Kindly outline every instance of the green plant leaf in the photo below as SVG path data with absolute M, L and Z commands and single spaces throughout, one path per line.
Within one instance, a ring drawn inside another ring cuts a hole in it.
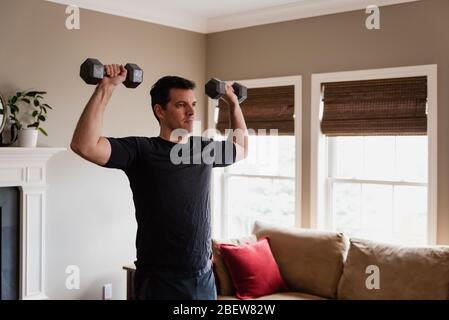
M 35 117 L 36 117 L 36 116 L 38 113 L 37 109 L 36 111 L 33 111 L 32 116 Z
M 32 102 L 27 98 L 21 98 L 21 101 L 28 103 L 28 104 Z
M 25 92 L 25 96 L 34 97 L 38 95 L 43 95 L 47 93 L 48 92 L 40 91 L 30 91 L 26 93 Z
M 17 96 L 13 96 L 11 102 L 12 104 L 16 103 L 17 99 Z
M 41 115 L 39 115 L 38 119 L 41 121 L 46 121 L 46 120 L 45 116 Z
M 42 110 L 43 110 L 46 115 L 47 113 L 47 112 L 46 108 L 42 108 Z
M 37 94 L 36 99 L 44 99 L 44 97 L 40 95 L 38 95 Z
M 45 136 L 48 136 L 47 132 L 42 128 L 40 127 L 37 129 L 42 132 Z
M 38 128 L 39 124 L 39 122 L 36 122 L 27 126 L 30 128 L 33 127 Z
M 35 105 L 36 107 L 40 105 L 40 103 L 36 98 L 33 103 L 34 103 L 34 107 Z
M 52 110 L 54 108 L 51 107 L 47 104 L 43 104 L 41 105 Z
M 12 126 L 12 127 L 17 129 L 18 130 L 22 129 L 22 125 L 21 123 L 17 121 L 18 122 L 15 122 Z
M 18 112 L 19 110 L 19 109 L 16 105 L 12 104 L 13 105 L 10 105 L 11 112 L 14 114 Z

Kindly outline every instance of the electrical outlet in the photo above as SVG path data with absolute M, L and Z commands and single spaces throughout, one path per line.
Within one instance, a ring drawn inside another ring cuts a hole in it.
M 109 284 L 105 284 L 103 287 L 103 300 L 112 300 L 112 285 L 110 282 Z

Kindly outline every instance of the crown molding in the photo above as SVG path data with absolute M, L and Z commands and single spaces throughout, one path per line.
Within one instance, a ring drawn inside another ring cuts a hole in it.
M 142 10 L 137 7 L 127 5 L 127 1 L 122 1 L 120 4 L 114 3 L 95 2 L 94 0 L 47 0 L 45 1 L 64 5 L 74 5 L 80 8 L 104 13 L 133 19 L 157 24 L 200 33 L 207 34 L 207 26 L 208 18 L 200 17 L 180 11 L 178 12 L 169 12 L 165 10 L 154 8 L 150 10 Z
M 418 1 L 422 0 L 339 0 L 338 2 L 334 0 L 317 0 L 313 2 L 300 2 L 247 12 L 230 16 L 217 17 L 209 20 L 208 25 L 207 32 L 210 33 L 254 26 L 306 18 L 345 12 L 364 9 L 371 5 L 384 6 Z
M 150 10 L 143 10 L 137 6 L 132 6 L 126 1 L 117 2 L 105 1 L 101 2 L 92 0 L 47 0 L 45 1 L 67 5 L 75 5 L 81 8 L 158 24 L 162 25 L 205 34 L 235 29 L 312 17 L 351 11 L 363 9 L 370 5 L 384 6 L 411 2 L 422 1 L 422 0 L 327 0 L 304 1 L 284 5 L 280 5 L 262 9 L 249 11 L 231 15 L 212 17 L 202 17 L 184 12 L 181 7 L 179 11 L 168 11 L 155 7 Z

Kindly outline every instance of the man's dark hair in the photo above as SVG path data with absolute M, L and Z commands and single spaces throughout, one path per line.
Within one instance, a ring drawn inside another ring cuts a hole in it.
M 152 87 L 150 92 L 152 109 L 155 116 L 159 123 L 161 123 L 155 112 L 154 108 L 157 103 L 165 110 L 170 99 L 170 89 L 184 89 L 188 90 L 191 89 L 195 89 L 195 83 L 187 79 L 176 76 L 166 76 L 159 79 Z

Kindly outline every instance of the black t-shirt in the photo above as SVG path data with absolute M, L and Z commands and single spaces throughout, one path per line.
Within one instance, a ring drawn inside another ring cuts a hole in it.
M 108 137 L 112 149 L 110 158 L 104 167 L 122 169 L 128 177 L 132 191 L 138 228 L 136 239 L 137 256 L 136 267 L 141 270 L 167 270 L 174 273 L 191 274 L 207 267 L 211 256 L 211 224 L 210 191 L 211 171 L 213 167 L 226 166 L 235 162 L 236 149 L 232 141 L 217 141 L 200 137 L 189 137 L 188 144 L 179 144 L 157 137 L 136 137 L 114 138 Z

